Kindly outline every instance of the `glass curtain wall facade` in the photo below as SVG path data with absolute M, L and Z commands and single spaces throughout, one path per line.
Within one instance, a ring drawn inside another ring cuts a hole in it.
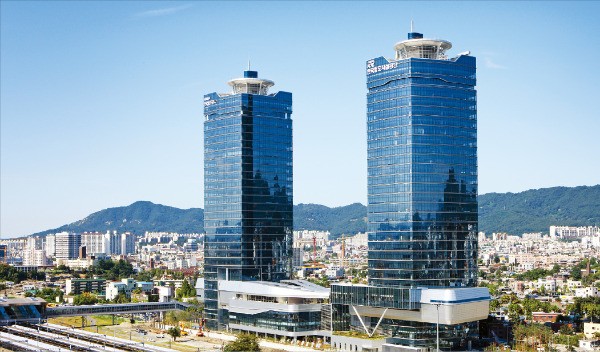
M 208 326 L 214 329 L 226 323 L 227 313 L 218 310 L 218 280 L 259 281 L 278 281 L 291 278 L 293 203 L 292 194 L 292 94 L 287 92 L 267 94 L 267 90 L 274 82 L 258 79 L 256 71 L 244 71 L 244 77 L 229 82 L 233 89 L 231 94 L 212 93 L 204 96 L 205 185 L 204 189 L 205 201 L 204 225 L 206 233 L 204 254 L 205 290 L 205 310 Z
M 477 137 L 475 75 L 475 57 L 462 55 L 450 60 L 419 58 L 409 58 L 390 62 L 382 57 L 367 61 L 368 111 L 368 184 L 369 276 L 370 284 L 377 286 L 474 286 L 476 281 L 477 237 Z
M 478 214 L 477 197 L 477 150 L 476 59 L 468 54 L 449 59 L 444 54 L 452 46 L 448 41 L 424 39 L 420 33 L 409 33 L 408 40 L 396 44 L 396 60 L 380 57 L 367 61 L 368 197 L 368 268 L 370 285 L 388 287 L 463 287 L 476 286 Z M 422 323 L 396 321 L 383 319 L 381 330 L 398 338 L 398 343 L 412 345 L 435 344 L 435 325 Z M 440 335 L 446 348 L 458 345 L 470 330 L 468 325 L 440 327 Z

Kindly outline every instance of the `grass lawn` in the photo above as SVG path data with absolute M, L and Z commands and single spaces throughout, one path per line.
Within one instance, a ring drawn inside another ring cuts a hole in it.
M 111 315 L 96 315 L 92 316 L 85 316 L 85 326 L 96 325 L 101 326 L 108 325 L 112 325 L 113 319 Z M 60 317 L 48 319 L 50 323 L 51 323 L 68 326 L 82 327 L 82 316 L 73 316 L 71 317 Z M 115 316 L 115 324 L 120 324 L 127 320 L 123 317 Z

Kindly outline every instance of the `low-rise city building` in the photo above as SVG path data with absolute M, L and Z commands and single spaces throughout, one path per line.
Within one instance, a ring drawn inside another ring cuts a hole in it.
M 80 294 L 84 292 L 92 292 L 99 293 L 103 295 L 106 289 L 106 280 L 101 278 L 96 278 L 92 279 L 67 279 L 65 282 L 65 294 L 70 295 L 76 295 Z
M 132 293 L 135 289 L 139 288 L 141 292 L 148 293 L 152 293 L 154 286 L 153 282 L 136 282 L 133 278 L 129 278 L 118 281 L 108 282 L 106 286 L 106 299 L 111 300 L 115 299 L 118 295 L 122 293 L 129 298 L 131 298 Z
M 596 338 L 600 338 L 600 323 L 587 322 L 583 324 L 583 332 L 586 338 L 589 339 Z

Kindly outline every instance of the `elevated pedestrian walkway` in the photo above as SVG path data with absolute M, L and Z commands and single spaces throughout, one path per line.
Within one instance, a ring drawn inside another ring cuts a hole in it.
M 137 303 L 115 304 L 90 305 L 74 306 L 62 306 L 46 309 L 46 317 L 49 318 L 63 316 L 77 316 L 94 315 L 117 314 L 126 314 L 143 313 L 163 311 L 180 310 L 184 310 L 190 306 L 187 304 L 176 301 L 172 301 L 170 302 L 153 302 Z

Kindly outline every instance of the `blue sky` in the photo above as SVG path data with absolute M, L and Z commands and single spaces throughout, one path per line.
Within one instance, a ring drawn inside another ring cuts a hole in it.
M 333 206 L 366 201 L 366 179 L 365 60 L 380 56 L 393 57 L 393 44 L 406 38 L 412 17 L 416 31 L 454 43 L 450 55 L 469 50 L 478 60 L 479 176 L 480 193 L 518 191 L 544 187 L 600 184 L 600 119 L 597 106 L 600 76 L 598 66 L 599 2 L 120 2 L 32 2 L 2 1 L 0 22 L 1 124 L 0 234 L 3 238 L 29 234 L 81 219 L 93 211 L 143 200 L 184 208 L 203 207 L 203 94 L 228 91 L 227 81 L 241 75 L 249 58 L 261 77 L 276 81 L 275 89 L 294 93 L 294 203 L 318 203 Z

